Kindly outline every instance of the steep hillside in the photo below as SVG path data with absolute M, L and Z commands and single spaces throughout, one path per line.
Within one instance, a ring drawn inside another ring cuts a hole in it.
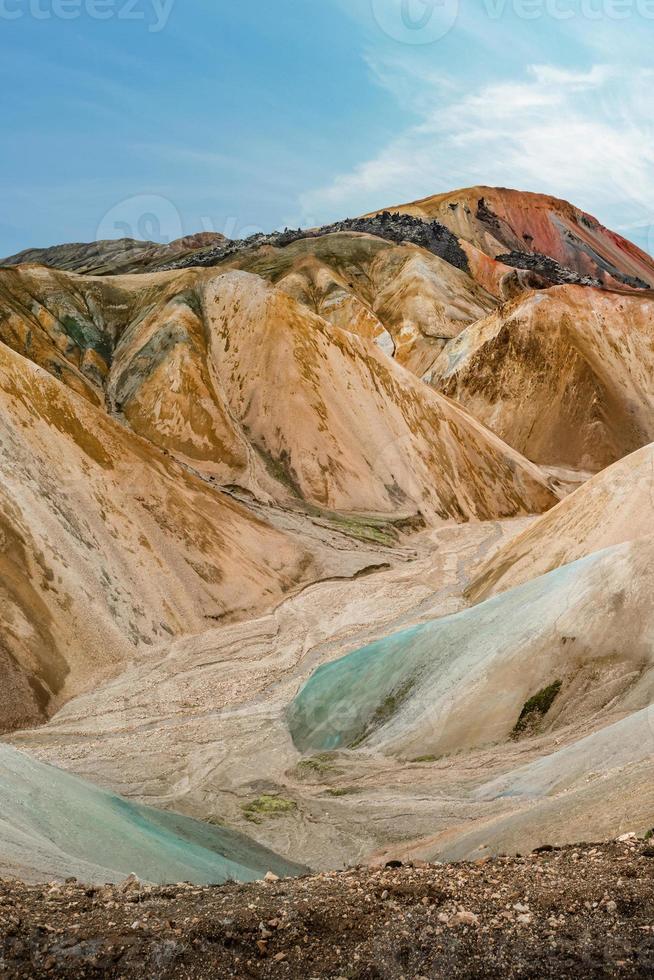
M 0 324 L 0 338 L 99 405 L 105 401 L 110 412 L 156 446 L 222 485 L 238 485 L 263 499 L 301 502 L 338 511 L 425 516 L 428 520 L 484 518 L 539 512 L 556 502 L 543 474 L 453 404 L 425 386 L 390 360 L 373 343 L 332 325 L 283 292 L 253 274 L 206 269 L 104 279 L 73 276 L 32 267 L 0 273 L 0 294 L 7 314 Z
M 569 286 L 523 295 L 467 329 L 448 345 L 436 363 L 430 381 L 440 391 L 457 401 L 517 450 L 537 463 L 596 471 L 654 440 L 654 300 L 652 292 L 635 295 Z
M 73 875 L 90 884 L 103 885 L 108 882 L 121 882 L 129 875 L 136 875 L 141 881 L 163 883 L 181 880 L 201 884 L 257 880 L 269 872 L 285 876 L 297 875 L 306 869 L 281 859 L 241 834 L 135 804 L 57 769 L 42 764 L 7 746 L 0 745 L 0 878 L 19 875 L 24 879 L 44 882 Z
M 426 373 L 447 341 L 459 334 L 464 327 L 492 310 L 497 301 L 463 271 L 423 248 L 412 245 L 394 245 L 385 240 L 369 235 L 341 232 L 295 242 L 285 247 L 266 246 L 248 251 L 224 263 L 262 276 L 338 327 L 374 339 L 384 351 L 419 376 Z
M 536 521 L 479 568 L 466 592 L 470 599 L 478 601 L 508 590 L 578 559 L 609 547 L 646 536 L 654 531 L 654 445 L 649 445 L 603 471 Z
M 319 573 L 306 549 L 262 523 L 229 499 L 216 493 L 29 361 L 0 344 L 0 582 L 0 681 L 4 695 L 0 707 L 0 731 L 40 723 L 62 702 L 172 636 L 199 631 L 216 618 L 243 615 L 280 599 L 285 592 Z
M 320 228 L 257 235 L 241 242 L 195 240 L 129 250 L 119 243 L 63 247 L 37 259 L 107 273 L 93 276 L 31 263 L 0 267 L 0 734 L 32 759 L 0 746 L 0 873 L 117 875 L 133 862 L 149 878 L 160 846 L 162 874 L 223 881 L 233 860 L 239 877 L 263 873 L 268 848 L 284 867 L 324 868 L 401 858 L 471 858 L 652 828 L 654 664 L 654 293 L 652 260 L 569 204 L 541 196 L 479 187 Z M 264 961 L 273 931 L 254 909 L 256 953 Z M 51 763 L 102 787 L 95 789 L 40 764 Z M 112 855 L 122 834 L 128 839 L 120 862 Z
M 434 196 L 412 203 L 390 207 L 389 211 L 412 215 L 429 221 L 438 220 L 460 238 L 495 259 L 508 260 L 507 264 L 529 269 L 548 268 L 537 262 L 527 263 L 520 259 L 520 255 L 545 256 L 578 275 L 595 279 L 605 286 L 624 285 L 637 288 L 654 285 L 654 262 L 651 257 L 618 234 L 604 227 L 596 219 L 565 201 L 550 196 L 502 188 L 479 186 Z
M 597 717 L 608 706 L 612 712 L 648 708 L 654 701 L 654 618 L 650 600 L 654 577 L 654 537 L 594 554 L 461 613 L 390 636 L 319 669 L 297 697 L 289 711 L 289 728 L 299 750 L 316 752 L 361 747 L 410 758 L 437 757 L 504 741 L 525 734 L 562 728 L 587 716 Z M 623 762 L 637 761 L 633 750 Z M 643 747 L 651 757 L 654 745 Z

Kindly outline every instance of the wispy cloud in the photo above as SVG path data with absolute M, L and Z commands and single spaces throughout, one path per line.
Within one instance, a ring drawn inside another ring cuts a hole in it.
M 550 64 L 531 65 L 522 79 L 497 82 L 466 94 L 447 92 L 441 84 L 431 86 L 433 102 L 419 123 L 410 126 L 375 155 L 323 186 L 302 195 L 302 204 L 311 214 L 359 212 L 472 183 L 494 184 L 547 192 L 568 198 L 609 220 L 614 215 L 633 225 L 651 224 L 654 216 L 654 126 L 643 93 L 650 92 L 654 73 L 648 70 L 625 71 L 609 65 L 596 65 L 585 71 L 572 71 Z

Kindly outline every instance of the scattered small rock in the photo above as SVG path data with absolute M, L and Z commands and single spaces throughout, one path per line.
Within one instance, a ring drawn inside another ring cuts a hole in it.
M 0 881 L 0 974 L 3 980 L 141 980 L 145 977 L 238 980 L 318 980 L 348 976 L 360 980 L 432 977 L 466 980 L 500 975 L 505 980 L 537 976 L 541 980 L 629 977 L 651 980 L 654 975 L 654 880 L 641 855 L 646 843 L 630 837 L 627 841 L 570 847 L 530 855 L 529 859 L 492 858 L 482 863 L 450 865 L 366 867 L 283 880 L 277 887 L 261 887 L 261 883 L 202 887 L 186 883 L 163 886 L 143 885 L 134 875 L 117 885 L 94 888 L 75 883 L 34 886 Z M 135 894 L 141 914 L 135 918 Z

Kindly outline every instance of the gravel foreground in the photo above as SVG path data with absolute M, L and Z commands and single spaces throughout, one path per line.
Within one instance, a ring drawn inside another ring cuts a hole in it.
M 631 836 L 614 843 L 551 849 L 525 857 L 498 858 L 474 864 L 432 865 L 422 863 L 381 869 L 361 868 L 282 881 L 271 875 L 262 883 L 205 888 L 189 885 L 145 886 L 132 876 L 119 886 L 88 887 L 72 882 L 34 887 L 15 882 L 0 882 L 0 977 L 5 978 L 69 977 L 80 978 L 245 978 L 383 980 L 434 978 L 477 978 L 654 977 L 654 847 Z

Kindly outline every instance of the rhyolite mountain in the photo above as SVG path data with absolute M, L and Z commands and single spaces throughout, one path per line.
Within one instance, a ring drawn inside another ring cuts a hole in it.
M 578 468 L 595 472 L 654 440 L 654 293 L 649 291 L 616 294 L 610 291 L 572 286 L 563 286 L 521 295 L 465 329 L 440 355 L 428 376 L 433 387 L 457 401 L 528 458 L 543 465 Z
M 548 259 L 564 271 L 594 280 L 604 286 L 627 286 L 633 288 L 646 288 L 654 285 L 654 264 L 651 257 L 622 236 L 606 228 L 594 217 L 565 201 L 546 195 L 492 187 L 479 186 L 430 197 L 410 204 L 389 208 L 390 213 L 411 216 L 426 221 L 438 221 L 456 235 L 473 263 L 478 262 L 477 251 L 503 264 L 548 275 L 547 269 L 554 270 Z
M 652 779 L 653 629 L 654 261 L 573 205 L 543 195 L 478 186 L 318 228 L 277 232 L 237 242 L 200 234 L 166 245 L 117 241 L 29 250 L 0 263 L 0 671 L 4 777 L 0 776 L 0 868 L 30 878 L 119 876 L 128 865 L 153 878 L 182 874 L 198 881 L 257 875 L 408 857 L 470 857 L 650 829 L 654 820 Z M 112 853 L 132 820 L 140 825 L 123 857 Z M 38 800 L 24 829 L 19 813 Z
M 40 264 L 66 271 L 71 271 L 89 275 L 108 275 L 144 271 L 170 261 L 191 256 L 209 246 L 226 242 L 225 237 L 218 233 L 203 232 L 178 239 L 166 244 L 127 238 L 112 240 L 102 240 L 91 243 L 80 243 L 59 245 L 43 248 L 30 248 L 0 261 L 2 265 Z

